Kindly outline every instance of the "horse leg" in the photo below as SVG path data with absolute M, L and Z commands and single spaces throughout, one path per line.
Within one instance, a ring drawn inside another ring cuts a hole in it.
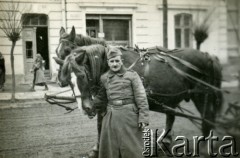
M 166 124 L 165 131 L 168 132 L 169 132 L 163 140 L 163 143 L 168 146 L 170 146 L 172 142 L 172 132 L 173 134 L 172 129 L 175 119 L 175 115 L 170 114 L 166 114 Z
M 202 118 L 208 120 L 209 122 L 204 121 L 202 123 L 202 130 L 203 136 L 208 136 L 210 131 L 213 127 L 213 126 L 210 122 L 213 122 L 215 121 L 215 116 L 214 111 L 212 111 L 211 107 L 213 103 L 211 99 L 212 99 L 210 95 L 208 94 L 197 94 L 193 96 L 195 97 L 191 97 L 191 98 L 200 114 Z
M 98 158 L 99 146 L 101 131 L 102 123 L 103 115 L 102 117 L 101 112 L 98 112 L 97 115 L 97 125 L 98 135 L 97 142 L 89 153 L 89 155 L 88 153 L 89 158 Z
M 209 111 L 208 107 L 211 105 L 209 104 L 213 104 L 209 95 L 207 94 L 205 94 L 204 97 L 204 101 L 203 106 L 204 104 L 203 114 L 203 118 L 211 122 L 215 122 L 215 118 L 214 115 L 210 109 Z M 203 121 L 202 124 L 202 131 L 204 136 L 208 136 L 211 129 L 213 129 L 213 125 L 212 125 L 209 123 L 205 121 Z

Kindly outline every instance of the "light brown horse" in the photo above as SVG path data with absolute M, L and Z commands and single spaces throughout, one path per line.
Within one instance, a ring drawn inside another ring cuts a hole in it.
M 173 108 L 176 108 L 181 101 L 185 100 L 189 101 L 191 99 L 202 117 L 210 121 L 214 122 L 217 114 L 221 109 L 222 105 L 222 93 L 213 89 L 208 86 L 204 85 L 200 82 L 197 82 L 193 79 L 199 79 L 204 82 L 219 88 L 221 87 L 221 67 L 218 60 L 205 53 L 200 52 L 192 49 L 181 49 L 168 52 L 171 56 L 163 56 L 156 46 L 155 48 L 151 49 L 142 57 L 133 49 L 121 49 L 123 56 L 125 66 L 128 67 L 135 62 L 137 63 L 132 67 L 143 79 L 146 90 L 148 93 L 148 99 L 150 107 L 150 110 L 158 112 L 162 111 L 161 103 Z M 98 87 L 101 74 L 102 74 L 108 70 L 106 55 L 107 48 L 101 45 L 89 45 L 91 46 L 77 47 L 71 47 L 76 49 L 71 50 L 71 54 L 67 56 L 64 62 L 58 58 L 57 60 L 61 61 L 62 67 L 59 76 L 59 80 L 66 85 L 69 82 L 70 74 L 73 70 L 77 77 L 78 87 L 82 94 L 82 106 L 89 115 L 93 114 L 91 102 L 92 96 Z M 166 130 L 171 129 L 175 120 L 175 116 L 171 114 L 167 114 L 166 121 Z M 208 135 L 212 125 L 207 122 L 202 122 L 202 131 L 204 135 Z M 171 142 L 171 136 L 170 134 L 166 141 L 167 142 Z M 62 47 L 64 53 L 70 48 Z M 101 118 L 98 115 L 98 126 L 101 122 Z M 141 58 L 143 60 L 136 61 Z

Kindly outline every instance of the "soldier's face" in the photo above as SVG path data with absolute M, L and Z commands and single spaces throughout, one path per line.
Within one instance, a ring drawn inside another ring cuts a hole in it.
M 121 68 L 123 64 L 122 61 L 121 56 L 117 56 L 112 58 L 111 57 L 108 61 L 108 64 L 110 68 L 110 70 L 112 70 L 114 72 L 118 72 Z

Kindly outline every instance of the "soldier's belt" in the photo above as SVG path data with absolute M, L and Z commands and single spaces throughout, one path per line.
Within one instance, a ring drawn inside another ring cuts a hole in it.
M 133 99 L 125 99 L 123 100 L 112 100 L 108 101 L 108 104 L 118 106 L 129 104 L 131 104 L 135 103 Z

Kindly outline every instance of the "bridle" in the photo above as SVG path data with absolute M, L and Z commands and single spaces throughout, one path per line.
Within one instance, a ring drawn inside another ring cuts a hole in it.
M 90 96 L 91 94 L 92 98 L 96 95 L 97 92 L 100 87 L 99 88 L 99 83 L 95 83 L 93 77 L 92 79 L 93 75 L 91 75 L 88 67 L 86 66 L 88 65 L 84 65 L 84 72 L 86 75 L 87 81 L 88 81 Z
M 89 71 L 86 65 L 84 65 L 84 72 L 86 75 L 88 82 L 89 85 L 91 85 L 90 90 L 91 91 L 90 94 L 92 94 L 98 86 L 94 85 L 97 83 L 92 83 L 93 81 L 92 76 L 91 76 Z M 56 53 L 58 56 L 59 58 L 60 54 L 58 52 L 59 49 L 63 43 L 68 42 L 69 42 L 71 46 L 70 45 L 71 50 L 72 50 L 78 46 L 76 42 L 72 41 L 69 40 L 63 37 L 61 37 L 59 41 L 59 43 L 56 49 Z M 71 63 L 74 64 L 75 68 L 79 67 L 78 66 L 78 64 L 74 62 L 75 63 Z M 72 82 L 70 81 L 69 81 L 70 83 Z M 60 69 L 59 71 L 61 71 Z
M 71 46 L 71 50 L 72 49 L 76 48 L 77 46 L 76 42 L 68 40 L 69 39 L 65 39 L 61 37 L 59 40 L 59 43 L 55 51 L 56 51 L 57 56 L 59 57 L 58 51 L 60 46 L 65 42 L 69 42 L 73 47 L 73 48 Z

